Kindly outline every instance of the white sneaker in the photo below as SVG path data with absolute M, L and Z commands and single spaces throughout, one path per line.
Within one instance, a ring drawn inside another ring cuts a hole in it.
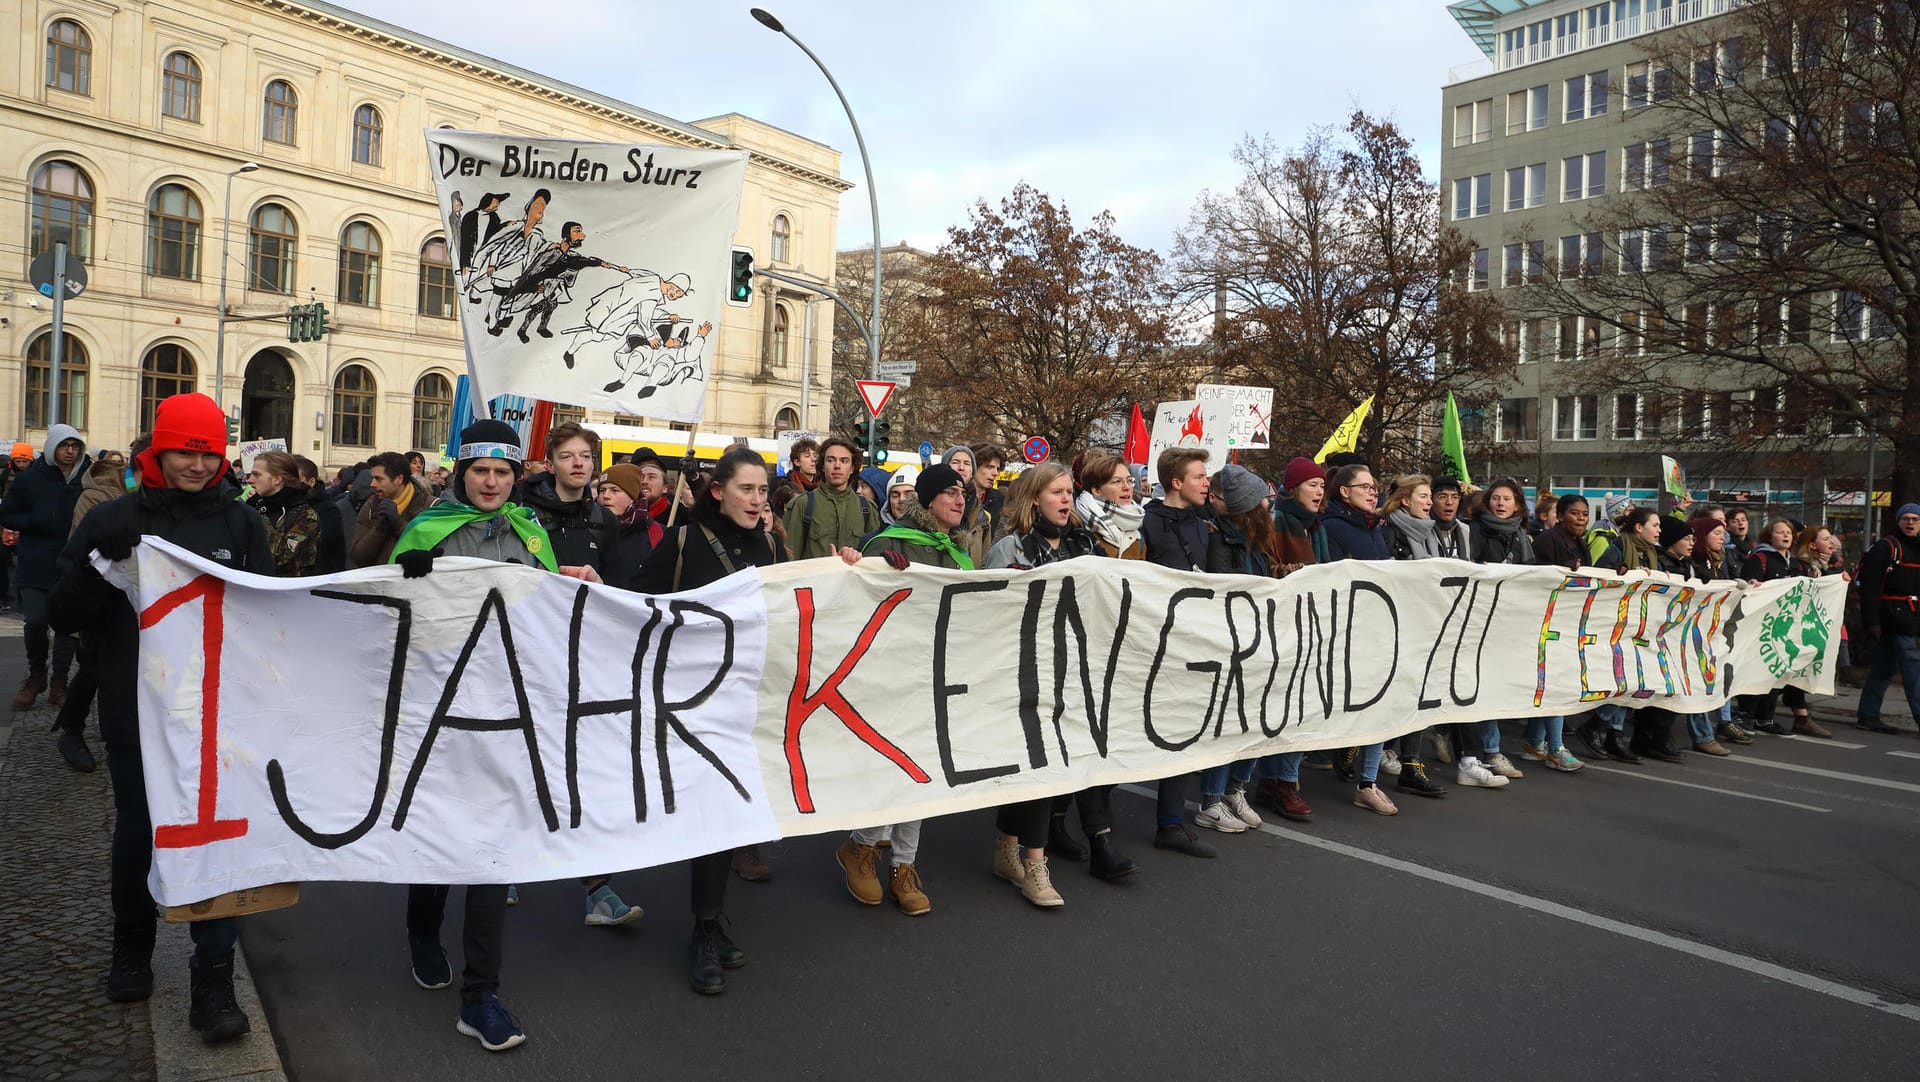
M 1244 790 L 1235 790 L 1225 794 L 1224 804 L 1231 813 L 1250 829 L 1256 829 L 1263 825 L 1264 821 L 1247 801 Z
M 1380 768 L 1381 772 L 1391 776 L 1398 776 L 1401 772 L 1401 765 L 1399 757 L 1396 751 L 1392 749 L 1383 750 Z
M 1220 832 L 1230 834 L 1244 832 L 1249 828 L 1222 802 L 1216 802 L 1206 806 L 1195 818 L 1196 825 Z
M 1508 779 L 1489 770 L 1473 757 L 1465 757 L 1459 761 L 1457 771 L 1457 784 L 1464 787 L 1475 787 L 1498 788 L 1509 784 Z

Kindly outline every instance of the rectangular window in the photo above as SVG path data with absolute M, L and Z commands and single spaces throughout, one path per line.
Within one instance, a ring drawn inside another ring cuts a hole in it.
M 1554 427 L 1553 438 L 1557 441 L 1570 441 L 1574 439 L 1576 407 L 1574 396 L 1564 396 L 1554 399 Z
M 1470 291 L 1486 290 L 1490 284 L 1490 251 L 1484 248 L 1475 248 L 1472 253 L 1469 286 Z
M 1603 70 L 1567 79 L 1564 85 L 1564 118 L 1568 122 L 1605 115 L 1607 111 L 1607 96 L 1609 81 L 1609 71 Z
M 1721 77 L 1722 85 L 1731 86 L 1743 83 L 1745 74 L 1746 50 L 1744 38 L 1735 37 L 1720 44 Z
M 1507 99 L 1507 134 L 1514 135 L 1546 127 L 1548 120 L 1548 86 L 1539 86 L 1510 93 Z
M 1587 276 L 1598 276 L 1603 270 L 1605 246 L 1603 234 L 1599 232 L 1590 232 L 1585 235 L 1585 265 L 1582 273 Z
M 1544 206 L 1547 184 L 1547 165 L 1543 162 L 1508 169 L 1506 177 L 1507 185 L 1506 210 L 1513 211 Z
M 1560 360 L 1578 359 L 1580 346 L 1579 333 L 1579 322 L 1577 317 L 1563 317 L 1558 320 L 1555 359 Z
M 1502 401 L 1498 418 L 1497 440 L 1503 442 L 1535 439 L 1536 400 L 1529 398 L 1507 398 Z
M 1646 264 L 1648 271 L 1661 271 L 1669 268 L 1669 232 L 1666 226 L 1653 226 L 1646 230 L 1647 243 Z
M 1572 201 L 1604 195 L 1607 163 L 1605 150 L 1564 158 L 1562 162 L 1562 202 Z
M 1586 114 L 1586 76 L 1577 76 L 1564 81 L 1564 122 L 1574 122 L 1584 119 Z
M 1696 179 L 1709 179 L 1715 175 L 1716 147 L 1716 133 L 1712 131 L 1693 132 L 1689 139 L 1689 164 Z
M 1491 137 L 1493 100 L 1489 98 L 1456 106 L 1453 138 L 1455 147 L 1488 141 Z
M 1518 243 L 1509 243 L 1504 246 L 1503 275 L 1503 286 L 1518 286 L 1524 277 L 1523 246 Z
M 1597 395 L 1561 396 L 1555 399 L 1554 438 L 1561 441 L 1597 440 L 1599 431 L 1599 399 Z
M 1648 187 L 1655 188 L 1665 185 L 1669 182 L 1671 153 L 1670 142 L 1666 137 L 1647 143 Z
M 1650 103 L 1651 64 L 1647 62 L 1640 62 L 1627 65 L 1626 92 L 1626 107 L 1630 109 L 1644 107 Z
M 1481 174 L 1473 177 L 1457 178 L 1454 183 L 1454 216 L 1457 221 L 1488 215 L 1491 211 L 1491 174 Z
M 1637 440 L 1641 438 L 1641 396 L 1637 394 L 1625 393 L 1614 395 L 1614 416 L 1612 438 L 1619 440 Z
M 1529 283 L 1536 284 L 1544 281 L 1546 272 L 1546 252 L 1544 240 L 1532 240 L 1527 243 L 1527 279 Z
M 1645 231 L 1641 229 L 1630 229 L 1622 232 L 1620 243 L 1620 270 L 1621 274 L 1632 273 L 1641 273 L 1646 269 L 1644 260 L 1645 246 Z
M 1790 343 L 1807 344 L 1811 339 L 1813 304 L 1812 297 L 1808 295 L 1801 295 L 1790 298 L 1786 305 L 1786 338 Z
M 1636 143 L 1627 146 L 1623 149 L 1621 191 L 1633 191 L 1644 190 L 1646 183 L 1646 144 Z
M 1574 278 L 1580 275 L 1583 263 L 1581 258 L 1582 236 L 1577 234 L 1560 237 L 1558 272 L 1562 278 Z

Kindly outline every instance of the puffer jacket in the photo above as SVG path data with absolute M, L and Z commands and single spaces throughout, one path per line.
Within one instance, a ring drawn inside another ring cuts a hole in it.
M 93 508 L 126 495 L 124 464 L 105 463 L 96 461 L 87 471 L 81 493 L 75 505 L 70 529 L 77 529 L 80 523 Z
M 83 451 L 70 471 L 63 471 L 54 464 L 55 451 L 62 441 L 81 438 L 70 425 L 56 424 L 49 428 L 42 454 L 18 477 L 0 502 L 0 525 L 20 533 L 15 549 L 14 583 L 20 587 L 53 589 L 58 577 L 56 565 L 71 528 L 75 511 L 91 461 Z

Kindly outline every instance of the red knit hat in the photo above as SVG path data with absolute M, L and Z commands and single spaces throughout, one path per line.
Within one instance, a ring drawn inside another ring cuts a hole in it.
M 169 396 L 157 406 L 151 446 L 135 458 L 143 486 L 152 487 L 167 487 L 158 462 L 159 453 L 165 451 L 183 451 L 221 455 L 223 460 L 222 473 L 227 469 L 224 460 L 227 448 L 227 418 L 211 398 L 203 394 L 187 393 Z
M 1283 488 L 1290 492 L 1296 489 L 1305 482 L 1312 479 L 1325 479 L 1326 470 L 1308 458 L 1295 456 L 1286 466 L 1283 476 Z

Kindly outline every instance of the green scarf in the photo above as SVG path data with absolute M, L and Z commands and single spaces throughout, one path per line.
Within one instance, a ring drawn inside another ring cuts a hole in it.
M 448 501 L 423 509 L 409 523 L 406 530 L 394 545 L 393 557 L 412 550 L 432 550 L 458 529 L 470 523 L 498 516 L 504 518 L 529 552 L 549 571 L 558 571 L 548 533 L 538 522 L 530 509 L 508 501 L 496 512 L 487 512 L 463 503 Z
M 933 533 L 896 524 L 877 533 L 867 542 L 869 546 L 876 542 L 888 539 L 896 539 L 944 551 L 964 570 L 974 570 L 975 566 L 969 556 L 957 546 L 949 535 Z

